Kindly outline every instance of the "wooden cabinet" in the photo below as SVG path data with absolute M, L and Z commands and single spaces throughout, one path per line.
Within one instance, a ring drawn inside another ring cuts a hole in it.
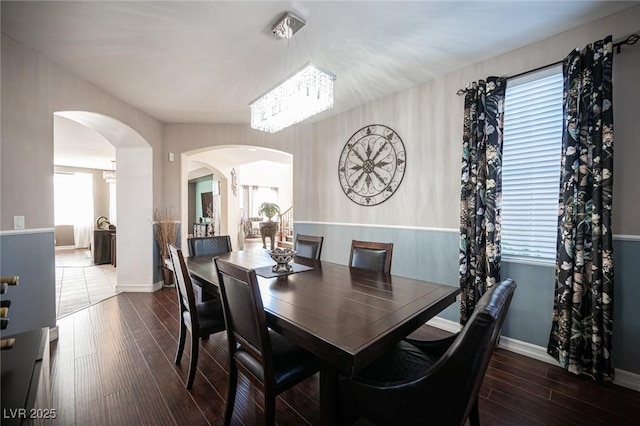
M 13 348 L 1 351 L 1 376 L 1 422 L 3 426 L 14 425 L 46 424 L 56 417 L 56 411 L 51 406 L 50 375 L 49 330 L 47 327 L 11 336 L 16 339 Z
M 113 245 L 115 242 L 115 231 L 107 230 L 94 230 L 94 239 L 92 248 L 93 254 L 94 264 L 98 265 L 101 264 L 115 264 Z

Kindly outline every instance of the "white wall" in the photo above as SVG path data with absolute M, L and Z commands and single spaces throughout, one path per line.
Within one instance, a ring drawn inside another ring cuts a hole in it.
M 22 284 L 12 289 L 12 323 L 10 332 L 15 333 L 40 327 L 55 325 L 55 280 L 53 187 L 54 113 L 61 111 L 84 111 L 111 118 L 127 125 L 142 137 L 150 151 L 148 167 L 143 168 L 154 183 L 145 192 L 158 206 L 162 206 L 162 157 L 163 129 L 160 123 L 95 86 L 73 75 L 63 68 L 2 34 L 1 45 L 1 79 L 0 170 L 0 274 L 5 275 L 20 275 Z M 131 235 L 135 240 L 134 246 L 149 247 L 132 254 L 118 264 L 128 270 L 127 264 L 147 265 L 140 273 L 128 274 L 135 285 L 142 284 L 151 289 L 152 260 L 151 211 L 147 217 L 135 220 L 138 231 Z M 13 231 L 13 219 L 16 215 L 25 216 L 26 230 Z M 119 232 L 123 218 L 119 217 Z
M 59 111 L 87 111 L 104 115 L 125 123 L 137 132 L 153 149 L 153 175 L 154 183 L 153 198 L 156 206 L 162 206 L 162 174 L 164 159 L 162 151 L 163 130 L 161 123 L 87 82 L 69 73 L 68 71 L 2 34 L 1 48 L 2 54 L 1 133 L 2 155 L 0 160 L 2 188 L 0 199 L 3 214 L 0 218 L 0 230 L 13 229 L 13 215 L 26 215 L 27 228 L 48 228 L 53 226 L 53 113 Z M 32 196 L 23 196 L 28 191 Z
M 615 41 L 640 29 L 640 6 L 594 23 L 498 57 L 486 62 L 451 73 L 439 78 L 313 125 L 313 141 L 304 145 L 304 153 L 294 151 L 294 161 L 296 220 L 348 223 L 361 223 L 455 229 L 459 227 L 459 203 L 463 98 L 456 95 L 457 89 L 464 88 L 465 83 L 495 75 L 513 75 L 561 60 L 575 47 L 582 46 L 611 34 Z M 376 207 L 361 207 L 349 201 L 340 189 L 337 174 L 337 164 L 343 146 L 355 131 L 366 125 L 376 123 L 384 124 L 394 129 L 404 141 L 407 159 L 405 176 L 400 188 L 388 201 Z M 616 206 L 614 225 L 618 233 L 640 235 L 640 221 L 634 219 L 640 210 L 640 201 L 632 191 L 630 182 L 640 182 L 640 169 L 634 165 L 638 158 L 638 139 L 630 114 L 638 114 L 637 104 L 621 104 L 622 99 L 614 99 L 616 115 L 616 174 L 621 177 L 615 180 Z M 621 62 L 637 57 L 638 45 L 627 47 L 621 55 L 614 55 L 614 71 Z M 630 78 L 625 90 L 637 90 L 638 84 Z M 630 63 L 625 68 L 627 73 L 638 72 L 639 68 Z M 322 182 L 311 196 L 308 191 L 315 182 Z
M 450 73 L 442 77 L 315 124 L 303 124 L 272 135 L 257 132 L 240 125 L 165 125 L 165 149 L 185 152 L 195 149 L 226 144 L 253 145 L 275 148 L 293 154 L 295 220 L 321 222 L 358 223 L 450 229 L 458 229 L 460 155 L 463 99 L 455 93 L 468 82 L 492 75 L 512 75 L 561 60 L 576 46 L 582 46 L 610 34 L 617 40 L 637 30 L 640 19 L 640 6 L 495 58 L 489 61 Z M 401 186 L 389 200 L 375 207 L 363 207 L 350 202 L 340 189 L 337 171 L 339 155 L 348 138 L 360 128 L 373 123 L 385 124 L 397 132 L 405 143 L 407 158 L 406 172 Z M 624 170 L 625 180 L 638 181 L 640 173 L 633 165 L 634 154 L 633 133 L 616 124 L 616 168 Z M 640 222 L 634 219 L 640 203 L 637 197 L 622 194 L 618 199 L 614 224 L 619 233 L 640 235 Z M 179 192 L 175 184 L 176 170 L 166 169 L 166 195 L 169 200 Z M 616 180 L 614 191 L 618 193 L 632 189 Z M 634 109 L 634 105 L 615 105 L 620 110 Z

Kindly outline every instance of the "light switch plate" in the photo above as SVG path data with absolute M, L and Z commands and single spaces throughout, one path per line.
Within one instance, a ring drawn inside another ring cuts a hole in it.
M 16 230 L 25 229 L 25 217 L 23 216 L 14 216 L 14 229 Z

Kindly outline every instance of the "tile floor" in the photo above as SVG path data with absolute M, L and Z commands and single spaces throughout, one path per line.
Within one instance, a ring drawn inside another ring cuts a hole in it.
M 94 265 L 90 251 L 83 249 L 56 249 L 56 318 L 61 317 L 85 308 L 117 294 L 114 289 L 116 284 L 116 270 L 111 264 Z
M 114 289 L 116 284 L 116 268 L 108 264 L 94 265 L 91 252 L 85 249 L 56 248 L 56 317 L 59 318 L 78 311 L 117 294 Z M 244 250 L 262 248 L 261 238 L 254 238 L 244 240 Z

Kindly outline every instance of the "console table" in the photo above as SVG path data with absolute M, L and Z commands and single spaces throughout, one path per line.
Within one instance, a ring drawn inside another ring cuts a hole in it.
M 262 222 L 261 221 L 260 225 L 260 233 L 262 238 L 263 246 L 266 250 L 266 242 L 265 240 L 267 237 L 270 238 L 270 247 L 272 251 L 274 248 L 274 244 L 277 231 L 278 227 L 278 222 L 270 221 Z
M 94 239 L 92 248 L 93 254 L 94 264 L 98 265 L 101 264 L 115 264 L 115 260 L 114 257 L 115 253 L 112 249 L 112 243 L 115 243 L 115 231 L 109 230 L 94 230 Z
M 51 408 L 50 376 L 49 329 L 45 327 L 11 336 L 6 336 L 16 338 L 13 348 L 1 351 L 1 387 L 2 425 L 24 425 L 49 421 L 57 416 L 55 410 Z

